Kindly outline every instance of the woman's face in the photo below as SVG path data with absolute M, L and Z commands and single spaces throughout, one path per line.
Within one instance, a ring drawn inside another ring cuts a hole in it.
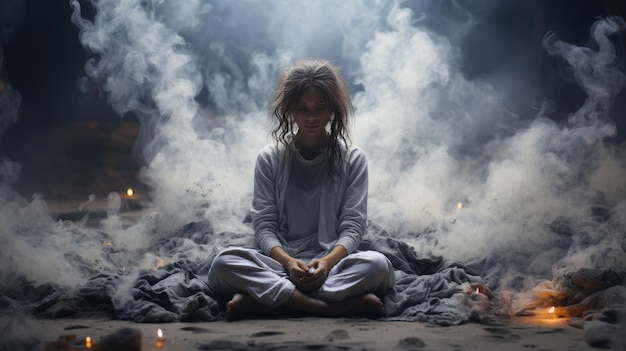
M 327 102 L 321 90 L 315 87 L 308 87 L 302 94 L 299 101 L 297 103 L 293 114 L 295 123 L 298 125 L 298 134 L 304 137 L 316 137 L 325 136 L 325 128 L 331 118 L 331 112 Z

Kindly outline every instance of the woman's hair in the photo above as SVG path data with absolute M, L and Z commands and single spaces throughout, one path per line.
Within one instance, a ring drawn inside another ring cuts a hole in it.
M 271 134 L 277 142 L 286 146 L 289 142 L 289 136 L 294 132 L 294 121 L 293 114 L 302 94 L 307 88 L 314 87 L 321 91 L 331 112 L 334 116 L 330 123 L 328 151 L 329 172 L 334 176 L 340 174 L 339 167 L 342 161 L 342 141 L 347 147 L 350 143 L 349 128 L 349 119 L 353 116 L 354 110 L 346 85 L 337 67 L 328 61 L 324 60 L 305 60 L 297 63 L 287 69 L 280 78 L 276 92 L 270 107 L 270 116 L 275 124 Z

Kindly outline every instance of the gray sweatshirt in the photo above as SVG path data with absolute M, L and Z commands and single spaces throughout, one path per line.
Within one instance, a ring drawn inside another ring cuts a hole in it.
M 362 149 L 352 145 L 349 150 L 343 145 L 343 163 L 340 168 L 341 177 L 332 177 L 328 174 L 325 152 L 313 160 L 297 166 L 299 171 L 314 164 L 324 166 L 325 173 L 321 176 L 312 176 L 323 183 L 319 187 L 319 196 L 313 196 L 316 204 L 319 197 L 319 211 L 307 211 L 305 204 L 288 203 L 288 199 L 293 199 L 301 188 L 294 186 L 295 182 L 292 178 L 292 162 L 302 162 L 304 159 L 294 160 L 299 155 L 291 142 L 288 150 L 281 145 L 271 144 L 260 150 L 258 154 L 255 169 L 252 211 L 252 222 L 257 243 L 266 256 L 276 246 L 282 247 L 291 257 L 306 258 L 321 257 L 330 251 L 335 245 L 341 245 L 350 253 L 355 252 L 365 231 L 367 216 L 368 174 L 366 156 Z M 297 222 L 310 223 L 304 227 L 310 227 L 311 215 L 318 215 L 317 231 L 310 228 L 292 233 L 288 232 L 289 222 L 293 230 Z M 312 196 L 310 189 L 308 194 L 302 193 L 303 198 Z M 287 220 L 287 211 L 291 217 Z

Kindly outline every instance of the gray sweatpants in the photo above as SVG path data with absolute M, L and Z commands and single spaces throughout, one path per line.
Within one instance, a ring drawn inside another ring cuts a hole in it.
M 224 299 L 229 299 L 236 293 L 244 293 L 270 308 L 275 308 L 283 304 L 290 298 L 296 287 L 289 279 L 287 273 L 279 262 L 257 251 L 244 248 L 229 248 L 220 253 L 214 260 L 208 275 L 208 283 L 210 287 L 217 296 Z M 395 277 L 393 267 L 389 260 L 381 253 L 373 251 L 364 251 L 350 254 L 337 263 L 330 271 L 326 280 L 320 288 L 312 292 L 311 295 L 325 301 L 334 302 L 369 293 L 373 293 L 380 297 L 395 285 Z

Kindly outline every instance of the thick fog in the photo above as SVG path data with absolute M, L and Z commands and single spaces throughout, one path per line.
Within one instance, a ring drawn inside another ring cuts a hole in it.
M 267 105 L 281 69 L 302 58 L 325 58 L 339 65 L 349 84 L 356 109 L 352 141 L 369 155 L 369 218 L 392 235 L 412 243 L 419 253 L 431 252 L 456 261 L 489 256 L 513 274 L 546 279 L 558 268 L 625 266 L 626 186 L 626 151 L 623 145 L 607 142 L 617 133 L 608 113 L 625 80 L 611 41 L 625 26 L 622 18 L 599 19 L 590 30 L 592 40 L 588 48 L 565 43 L 556 33 L 545 33 L 543 49 L 563 63 L 562 73 L 579 84 L 586 97 L 564 122 L 550 118 L 558 106 L 549 101 L 538 102 L 532 115 L 516 115 L 507 105 L 517 98 L 507 94 L 534 95 L 520 75 L 508 75 L 505 68 L 489 80 L 465 75 L 459 62 L 461 40 L 480 20 L 453 2 L 442 17 L 442 9 L 427 2 L 377 1 L 224 1 L 184 0 L 158 1 L 105 0 L 92 1 L 93 19 L 77 0 L 72 0 L 72 21 L 81 31 L 78 39 L 93 58 L 85 64 L 84 86 L 99 84 L 119 115 L 136 114 L 141 122 L 142 180 L 152 187 L 152 212 L 133 227 L 124 228 L 116 216 L 120 199 L 110 195 L 110 215 L 101 227 L 115 241 L 129 248 L 145 247 L 189 222 L 210 219 L 218 232 L 251 233 L 244 220 L 251 201 L 253 166 L 257 150 L 269 142 Z M 10 244 L 0 247 L 0 278 L 22 275 L 39 282 L 51 279 L 70 285 L 80 276 L 81 259 L 92 265 L 103 254 L 98 242 L 74 238 L 96 238 L 95 232 L 77 223 L 55 222 L 47 216 L 43 199 L 11 200 L 6 174 L 11 163 L 3 162 L 2 238 Z M 489 39 L 473 50 L 490 51 Z

